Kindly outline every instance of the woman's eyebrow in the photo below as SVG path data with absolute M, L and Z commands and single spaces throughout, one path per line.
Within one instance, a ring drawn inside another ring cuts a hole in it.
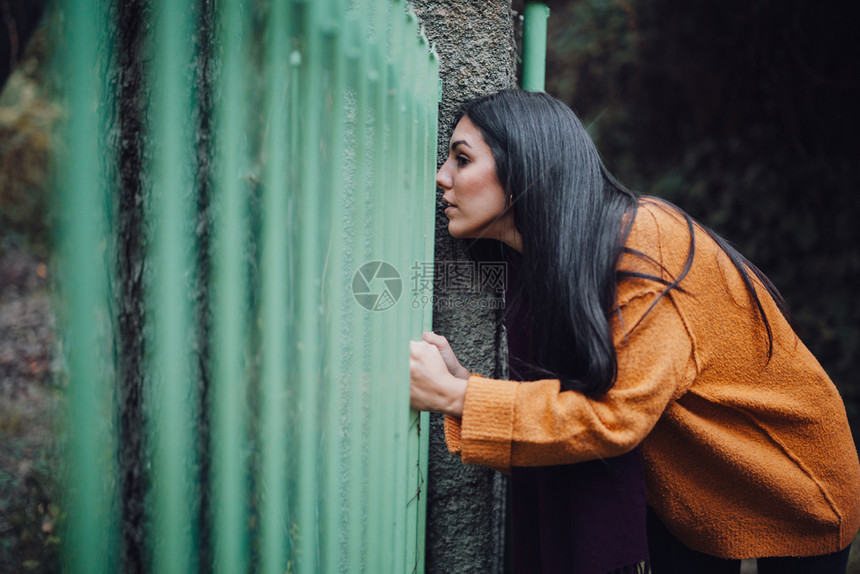
M 456 141 L 451 143 L 450 148 L 452 152 L 460 145 L 462 144 L 471 149 L 471 146 L 464 140 L 458 140 Z

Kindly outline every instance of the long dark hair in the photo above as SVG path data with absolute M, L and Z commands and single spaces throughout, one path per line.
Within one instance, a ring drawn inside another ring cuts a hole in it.
M 624 250 L 645 257 L 624 247 L 639 204 L 640 194 L 623 186 L 607 171 L 588 133 L 570 107 L 545 93 L 511 89 L 484 96 L 463 103 L 455 117 L 454 125 L 466 115 L 481 132 L 494 156 L 498 178 L 510 202 L 515 224 L 522 237 L 522 256 L 493 240 L 473 240 L 466 249 L 475 260 L 506 260 L 520 268 L 522 296 L 528 301 L 532 370 L 561 380 L 563 388 L 597 396 L 612 387 L 617 375 L 617 360 L 610 327 L 610 316 L 616 305 L 616 283 L 632 276 L 662 283 L 663 290 L 651 307 L 672 290 L 683 290 L 681 283 L 692 263 L 695 251 L 695 228 L 702 229 L 716 241 L 738 270 L 763 321 L 768 339 L 768 361 L 772 355 L 773 339 L 770 324 L 751 280 L 752 273 L 765 287 L 788 319 L 787 304 L 767 277 L 723 239 L 672 204 L 668 204 L 687 220 L 691 238 L 687 260 L 682 272 L 673 280 L 616 269 Z

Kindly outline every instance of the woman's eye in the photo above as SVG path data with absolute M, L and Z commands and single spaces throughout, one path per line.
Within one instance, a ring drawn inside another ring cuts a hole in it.
M 461 167 L 467 164 L 470 161 L 464 156 L 460 155 L 455 158 L 458 165 L 459 166 Z

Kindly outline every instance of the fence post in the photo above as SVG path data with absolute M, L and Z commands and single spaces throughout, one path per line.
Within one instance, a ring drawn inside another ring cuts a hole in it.
M 522 89 L 532 91 L 543 91 L 545 86 L 547 23 L 549 15 L 549 8 L 545 2 L 530 2 L 526 3 L 524 12 L 523 39 Z

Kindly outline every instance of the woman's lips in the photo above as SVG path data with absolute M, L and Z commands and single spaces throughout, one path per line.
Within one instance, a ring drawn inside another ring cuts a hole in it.
M 456 206 L 452 205 L 447 207 L 445 207 L 447 208 L 443 211 L 447 214 L 452 210 L 456 208 Z

